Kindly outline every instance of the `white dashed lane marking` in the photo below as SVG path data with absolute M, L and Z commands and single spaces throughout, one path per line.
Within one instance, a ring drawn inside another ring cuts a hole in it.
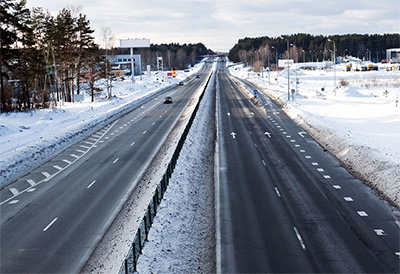
M 295 227 L 293 227 L 297 238 L 298 239 L 303 250 L 306 250 L 306 247 L 302 238 L 297 228 Z
M 19 193 L 19 191 L 15 188 L 11 188 L 9 189 L 13 196 L 17 196 Z
M 364 211 L 358 211 L 356 212 L 360 215 L 359 216 L 363 217 L 367 217 L 369 215 Z
M 64 169 L 63 168 L 57 165 L 54 165 L 53 167 L 60 171 Z
M 34 180 L 30 179 L 27 180 L 27 181 L 31 186 L 35 186 L 36 184 Z
M 92 186 L 92 185 L 96 183 L 96 180 L 95 180 L 86 187 L 89 188 Z
M 40 172 L 47 178 L 49 178 L 51 175 L 47 172 Z
M 56 218 L 52 220 L 43 230 L 44 232 L 48 230 L 57 220 L 59 218 Z
M 354 200 L 350 197 L 344 197 L 344 200 L 348 202 L 352 202 Z
M 281 195 L 278 188 L 276 187 L 274 188 L 276 193 L 279 198 L 281 198 Z

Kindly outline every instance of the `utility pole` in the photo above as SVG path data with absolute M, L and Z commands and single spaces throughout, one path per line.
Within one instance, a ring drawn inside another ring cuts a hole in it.
M 333 62 L 334 78 L 334 94 L 336 97 L 336 70 L 335 66 L 336 62 L 336 49 L 335 42 L 333 40 L 329 39 L 328 40 L 328 41 L 333 42 L 334 47 Z

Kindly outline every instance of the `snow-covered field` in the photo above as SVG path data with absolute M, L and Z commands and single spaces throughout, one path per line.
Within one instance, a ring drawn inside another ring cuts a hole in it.
M 287 113 L 294 119 L 315 139 L 325 147 L 353 172 L 360 177 L 369 185 L 388 198 L 399 207 L 400 203 L 400 106 L 398 102 L 400 94 L 400 70 L 388 71 L 383 68 L 378 71 L 343 71 L 341 65 L 335 65 L 336 72 L 331 68 L 324 68 L 324 63 L 315 63 L 316 70 L 290 69 L 290 89 L 298 90 L 288 103 L 288 73 L 286 69 L 277 74 L 277 72 L 264 73 L 264 79 L 259 73 L 255 73 L 241 66 L 234 66 L 230 68 L 231 73 L 240 78 L 249 80 L 259 85 L 263 91 L 271 95 L 280 101 Z M 335 79 L 337 88 L 336 95 L 334 90 Z

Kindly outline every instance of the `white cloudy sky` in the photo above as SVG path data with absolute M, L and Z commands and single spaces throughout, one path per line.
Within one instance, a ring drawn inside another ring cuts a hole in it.
M 27 0 L 27 7 L 41 7 L 55 15 L 64 7 L 80 7 L 82 12 L 87 15 L 93 29 L 96 29 L 96 37 L 100 38 L 102 26 L 110 28 L 116 39 L 116 46 L 119 39 L 134 38 L 149 38 L 152 43 L 193 43 L 202 42 L 207 47 L 215 51 L 229 51 L 240 38 L 265 36 L 274 37 L 287 34 L 306 33 L 317 35 L 343 34 L 354 33 L 367 34 L 400 33 L 400 0 L 229 0 L 90 0 Z

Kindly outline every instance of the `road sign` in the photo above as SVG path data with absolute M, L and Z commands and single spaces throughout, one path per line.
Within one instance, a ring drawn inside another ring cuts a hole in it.
M 258 94 L 258 90 L 255 89 L 253 92 L 255 96 L 256 95 Z
M 295 89 L 291 89 L 291 92 L 294 93 L 295 93 Z
M 278 63 L 279 67 L 283 67 L 285 68 L 294 64 L 294 60 L 292 59 L 281 59 L 277 61 L 279 62 Z

